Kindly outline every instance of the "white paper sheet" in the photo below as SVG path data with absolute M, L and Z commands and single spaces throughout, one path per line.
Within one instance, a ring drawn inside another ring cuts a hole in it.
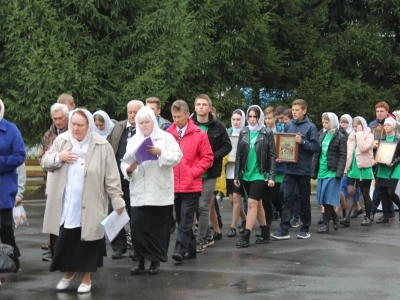
M 114 239 L 120 231 L 130 219 L 125 208 L 120 216 L 116 211 L 114 211 L 107 216 L 101 223 L 104 229 L 106 236 L 106 237 L 110 242 L 114 240 Z

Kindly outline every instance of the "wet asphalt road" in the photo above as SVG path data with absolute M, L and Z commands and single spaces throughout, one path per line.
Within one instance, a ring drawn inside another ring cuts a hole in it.
M 223 232 L 225 237 L 199 255 L 196 259 L 177 264 L 172 259 L 161 265 L 160 273 L 156 276 L 150 276 L 146 273 L 138 276 L 131 276 L 129 272 L 132 261 L 127 258 L 116 260 L 111 259 L 111 248 L 107 245 L 108 255 L 104 262 L 105 266 L 92 276 L 92 293 L 78 296 L 76 290 L 81 280 L 76 278 L 68 292 L 56 292 L 55 287 L 62 274 L 48 272 L 49 263 L 40 261 L 43 253 L 39 246 L 46 242 L 47 236 L 41 233 L 44 203 L 25 203 L 30 225 L 16 229 L 17 241 L 22 253 L 21 262 L 21 271 L 14 275 L 2 275 L 2 289 L 0 293 L 0 300 L 17 299 L 119 299 L 270 299 L 400 299 L 400 260 L 400 224 L 397 218 L 389 224 L 360 227 L 361 216 L 353 222 L 351 227 L 326 235 L 320 235 L 315 232 L 320 227 L 316 223 L 320 215 L 318 208 L 312 205 L 313 224 L 310 230 L 311 238 L 307 240 L 296 240 L 298 229 L 292 229 L 290 241 L 272 241 L 268 244 L 255 245 L 255 233 L 259 232 L 258 226 L 252 233 L 251 246 L 245 249 L 236 249 L 235 244 L 239 237 L 227 238 L 231 213 L 229 201 L 225 199 L 222 203 Z M 168 254 L 171 257 L 176 236 L 174 232 Z M 278 222 L 273 222 L 272 233 L 278 228 Z

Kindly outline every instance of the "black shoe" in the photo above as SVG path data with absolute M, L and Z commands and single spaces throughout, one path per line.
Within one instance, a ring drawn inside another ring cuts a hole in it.
M 183 260 L 195 259 L 197 258 L 197 254 L 196 252 L 192 253 L 187 252 L 183 257 Z
M 358 216 L 363 214 L 363 210 L 361 209 L 359 210 L 355 210 L 352 216 L 350 217 L 353 218 L 357 218 Z
M 41 249 L 45 251 L 49 251 L 50 250 L 50 246 L 47 244 L 43 244 L 42 246 L 41 244 Z
M 270 226 L 260 226 L 261 230 L 261 237 L 259 237 L 257 238 L 255 243 L 257 244 L 261 244 L 266 243 L 270 241 Z
M 237 247 L 241 248 L 245 248 L 249 246 L 250 245 L 249 240 L 251 232 L 250 230 L 246 229 L 245 229 L 243 234 L 241 238 L 236 244 Z
M 336 213 L 334 213 L 333 220 L 333 227 L 335 231 L 337 231 L 339 227 L 339 215 Z
M 324 223 L 317 232 L 320 234 L 322 234 L 329 233 L 330 231 L 329 224 L 328 222 L 324 222 Z
M 231 227 L 229 231 L 227 236 L 230 237 L 235 237 L 236 235 L 236 229 Z
M 182 255 L 179 254 L 179 253 L 175 253 L 172 255 L 172 259 L 173 259 L 178 262 L 182 262 Z
M 243 234 L 245 230 L 246 226 L 246 221 L 242 221 L 241 227 L 239 229 L 239 234 Z
M 112 259 L 120 259 L 124 257 L 123 254 L 127 253 L 125 252 L 127 251 L 114 251 L 111 256 Z
M 42 257 L 42 261 L 49 262 L 53 261 L 52 260 L 52 256 L 50 250 L 49 252 L 43 255 Z
M 274 214 L 274 221 L 279 221 L 280 220 L 279 213 L 277 212 L 275 213 Z
M 135 260 L 133 263 L 133 265 L 130 270 L 131 275 L 137 275 L 141 272 L 139 271 L 143 271 L 145 266 L 144 261 L 145 260 Z
M 222 233 L 214 232 L 213 236 L 213 240 L 221 240 L 222 238 Z
M 345 218 L 341 219 L 340 220 L 340 224 L 344 226 L 345 227 L 350 227 L 350 221 Z
M 318 224 L 321 225 L 324 223 L 324 215 L 322 212 L 321 217 L 318 221 Z
M 149 270 L 149 275 L 155 275 L 159 273 L 160 263 L 161 262 L 153 262 L 152 260 Z
M 384 224 L 389 223 L 389 219 L 386 219 L 382 217 L 380 219 L 379 217 L 376 221 L 376 224 Z

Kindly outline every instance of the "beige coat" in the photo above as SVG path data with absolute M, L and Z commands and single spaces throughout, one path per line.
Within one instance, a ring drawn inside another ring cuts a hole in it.
M 90 241 L 100 239 L 104 237 L 104 232 L 100 223 L 108 214 L 108 197 L 110 197 L 114 210 L 125 207 L 125 202 L 122 197 L 119 173 L 113 150 L 109 143 L 97 133 L 93 133 L 86 156 L 84 172 L 84 187 L 83 191 L 81 223 L 82 229 L 81 237 L 82 241 Z M 52 185 L 48 187 L 48 194 L 44 218 L 43 232 L 52 234 L 59 235 L 59 231 L 62 213 L 62 206 L 68 168 L 68 164 L 64 162 L 55 165 L 56 153 L 72 148 L 69 131 L 59 135 L 54 142 L 50 150 L 45 153 L 42 159 L 41 164 L 42 168 L 47 171 L 53 173 Z

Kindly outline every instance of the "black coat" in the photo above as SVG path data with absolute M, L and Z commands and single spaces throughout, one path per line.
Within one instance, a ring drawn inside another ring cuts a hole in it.
M 276 160 L 276 152 L 273 132 L 269 129 L 263 127 L 260 131 L 256 141 L 255 146 L 259 171 L 262 174 L 269 173 L 269 180 L 275 180 Z M 234 178 L 237 180 L 241 179 L 243 174 L 246 169 L 248 154 L 250 146 L 250 134 L 248 127 L 246 127 L 240 131 L 237 149 L 235 163 L 235 174 Z
M 347 157 L 347 137 L 342 133 L 337 129 L 329 144 L 327 152 L 327 158 L 328 170 L 336 172 L 336 178 L 342 178 L 344 171 L 346 163 Z M 318 174 L 320 157 L 322 149 L 322 143 L 325 137 L 326 132 L 322 132 L 319 136 L 320 151 L 313 156 L 312 169 L 312 178 L 316 179 Z
M 207 178 L 217 178 L 221 176 L 222 168 L 222 162 L 224 157 L 230 153 L 232 149 L 232 145 L 229 136 L 225 127 L 222 122 L 218 120 L 211 114 L 209 114 L 209 122 L 202 124 L 208 126 L 208 130 L 207 133 L 212 150 L 214 155 L 214 159 L 213 164 L 207 171 Z M 197 120 L 197 115 L 195 112 L 191 118 L 198 127 L 200 124 Z

